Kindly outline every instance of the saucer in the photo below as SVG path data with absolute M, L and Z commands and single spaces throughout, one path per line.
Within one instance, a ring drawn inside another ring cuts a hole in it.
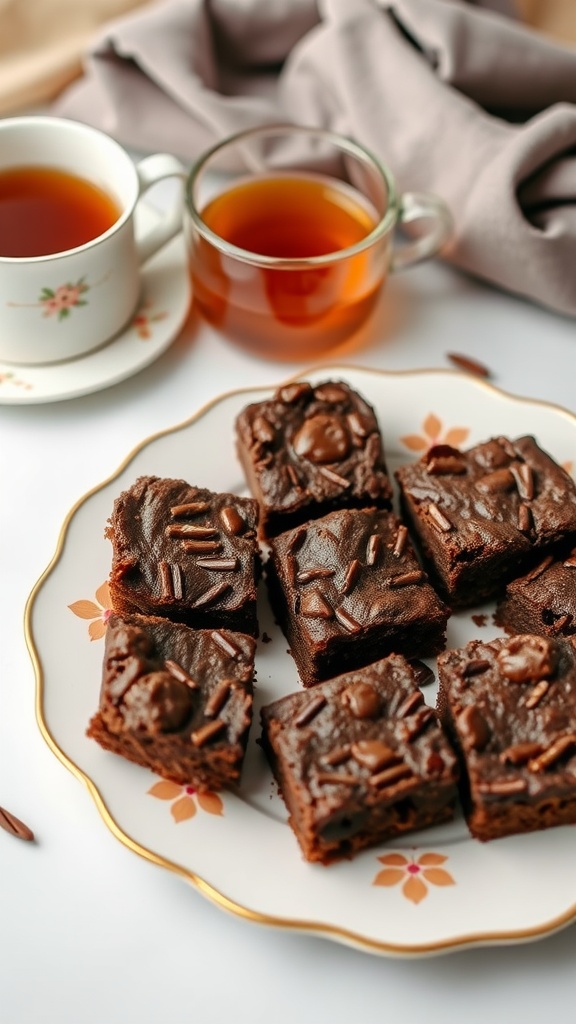
M 142 270 L 142 291 L 140 303 L 130 323 L 112 340 L 98 349 L 78 358 L 55 364 L 32 366 L 0 361 L 0 404 L 26 404 L 54 402 L 77 397 L 109 387 L 135 374 L 156 360 L 176 338 L 187 316 L 191 298 L 191 287 L 187 267 L 184 238 L 181 233 L 168 243 L 146 263 Z M 137 211 L 136 234 L 149 230 L 161 216 L 154 208 L 141 202 Z

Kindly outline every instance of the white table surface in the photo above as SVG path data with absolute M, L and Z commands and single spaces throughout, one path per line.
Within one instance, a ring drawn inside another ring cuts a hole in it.
M 465 950 L 427 958 L 395 959 L 365 954 L 329 941 L 253 924 L 220 910 L 177 876 L 140 858 L 117 841 L 105 826 L 85 787 L 54 757 L 41 736 L 34 715 L 34 676 L 23 633 L 23 609 L 31 588 L 52 557 L 64 516 L 78 498 L 113 472 L 135 444 L 156 431 L 182 421 L 213 396 L 238 386 L 275 383 L 306 367 L 255 360 L 191 317 L 179 338 L 157 362 L 122 384 L 87 397 L 44 405 L 0 406 L 0 566 L 1 675 L 0 680 L 0 802 L 35 829 L 36 843 L 24 843 L 0 830 L 0 1021 L 4 1024 L 94 1024 L 262 1022 L 418 1022 L 495 1021 L 528 1024 L 548 1019 L 555 1006 L 570 1020 L 576 989 L 576 928 L 528 944 Z M 446 352 L 453 350 L 475 356 L 491 368 L 495 385 L 515 394 L 548 400 L 575 410 L 576 331 L 574 322 L 497 292 L 436 263 L 409 270 L 394 279 L 360 349 L 331 355 L 330 360 L 386 369 L 449 367 Z

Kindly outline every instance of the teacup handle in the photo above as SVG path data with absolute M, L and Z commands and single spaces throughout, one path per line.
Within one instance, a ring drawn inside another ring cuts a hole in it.
M 395 271 L 409 266 L 436 254 L 447 241 L 453 230 L 453 220 L 448 208 L 442 199 L 431 194 L 406 192 L 401 197 L 397 225 L 408 224 L 421 219 L 431 220 L 432 224 L 428 230 L 415 240 L 411 241 L 394 251 L 392 258 L 391 269 Z
M 139 262 L 143 263 L 179 232 L 183 225 L 183 188 L 180 188 L 172 207 L 164 217 L 149 231 L 141 238 L 136 240 L 136 245 Z M 187 176 L 187 171 L 181 162 L 172 154 L 157 153 L 144 158 L 136 166 L 139 183 L 139 198 L 153 185 L 162 180 L 171 177 L 180 177 L 183 183 Z

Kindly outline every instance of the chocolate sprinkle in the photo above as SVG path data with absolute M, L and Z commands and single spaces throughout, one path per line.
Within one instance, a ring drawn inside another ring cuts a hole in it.
M 396 536 L 392 554 L 399 559 L 404 552 L 408 538 L 408 531 L 406 525 L 400 525 Z
M 197 608 L 205 606 L 212 603 L 222 596 L 230 590 L 230 584 L 224 581 L 210 588 L 195 601 L 193 607 Z
M 434 527 L 441 532 L 447 532 L 452 529 L 452 525 L 444 514 L 435 503 L 431 502 L 427 505 L 427 510 Z
M 215 528 L 211 527 L 201 526 L 189 523 L 182 523 L 178 524 L 171 524 L 167 526 L 165 532 L 167 536 L 176 538 L 189 539 L 207 539 L 216 537 L 218 532 Z
M 359 785 L 361 780 L 357 777 L 351 774 L 339 773 L 333 773 L 319 772 L 317 775 L 317 782 L 321 784 L 354 786 Z
M 298 714 L 294 721 L 294 725 L 299 728 L 300 728 L 309 723 L 325 705 L 326 701 L 325 697 L 319 694 L 314 697 Z
M 200 514 L 209 510 L 209 503 L 205 501 L 198 501 L 194 502 L 189 502 L 170 507 L 170 514 L 175 518 Z
M 211 637 L 214 642 L 218 646 L 231 657 L 236 658 L 241 653 L 239 648 L 227 639 L 221 632 L 215 630 L 211 632 Z
M 216 719 L 209 722 L 192 732 L 191 737 L 192 743 L 197 747 L 201 747 L 205 745 L 226 729 L 226 723 L 221 719 Z
M 184 668 L 172 659 L 166 659 L 164 663 L 166 669 L 174 678 L 181 682 L 184 682 L 191 689 L 198 689 L 199 685 L 186 671 Z

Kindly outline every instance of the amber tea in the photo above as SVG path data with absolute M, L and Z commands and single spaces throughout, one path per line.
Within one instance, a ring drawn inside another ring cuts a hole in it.
M 110 195 L 90 181 L 56 168 L 40 166 L 20 166 L 0 170 L 0 256 L 12 258 L 29 258 L 52 254 L 76 248 L 96 238 L 105 232 L 118 220 L 121 210 Z
M 214 198 L 200 211 L 203 222 L 230 245 L 264 259 L 242 266 L 240 273 L 232 253 L 223 253 L 206 238 L 198 237 L 192 271 L 195 300 L 206 318 L 256 351 L 280 357 L 285 346 L 288 356 L 298 347 L 308 356 L 351 335 L 375 303 L 385 272 L 384 260 L 375 263 L 373 252 L 363 251 L 348 255 L 342 253 L 368 237 L 381 219 L 366 199 L 347 184 L 319 175 L 293 173 L 245 179 Z M 315 259 L 341 253 L 343 257 L 315 263 Z

